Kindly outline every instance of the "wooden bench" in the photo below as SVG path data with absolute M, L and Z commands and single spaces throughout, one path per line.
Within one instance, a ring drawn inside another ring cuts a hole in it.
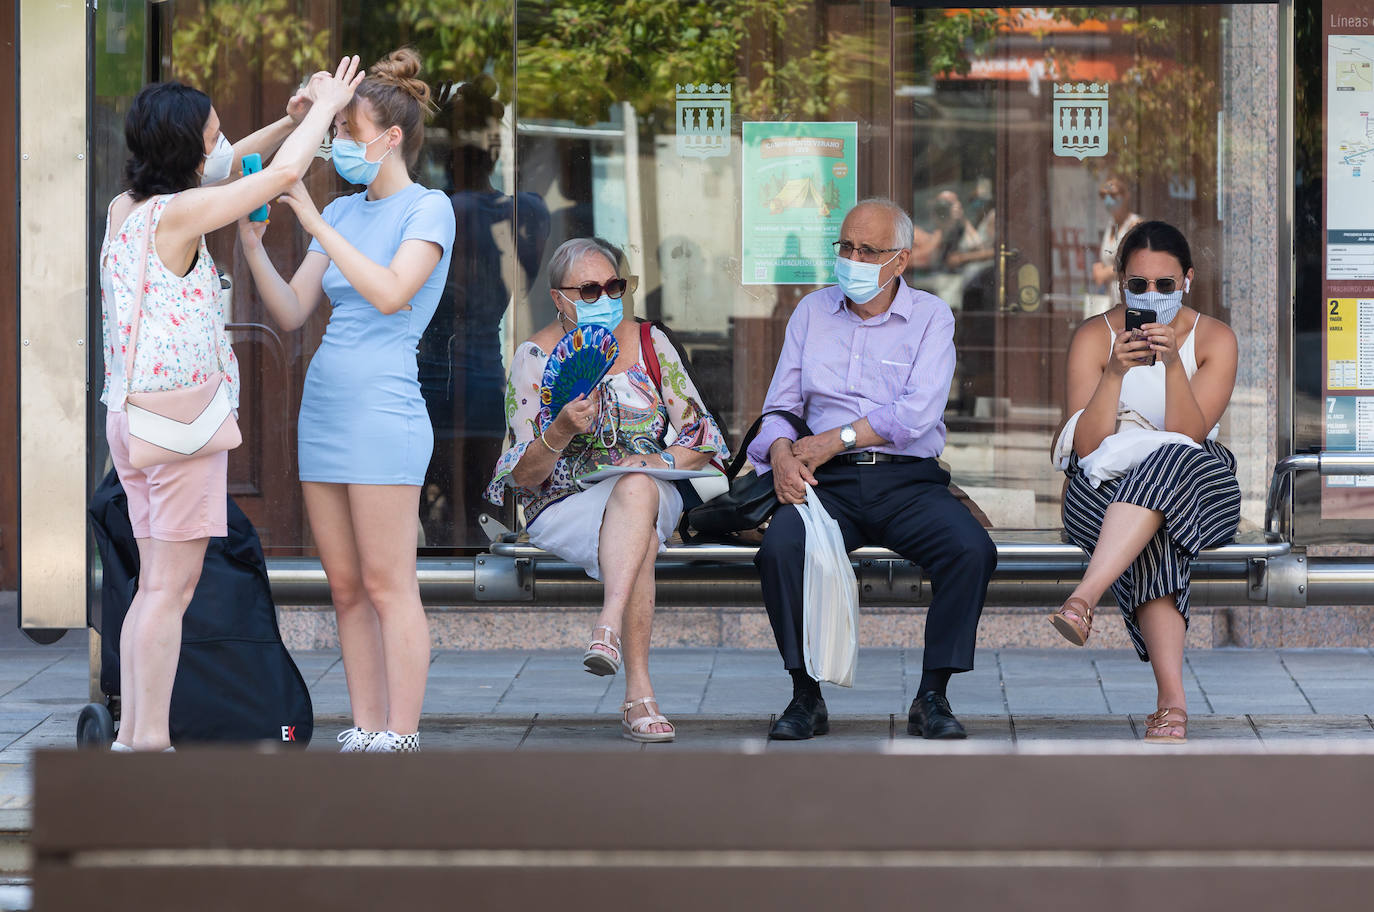
M 1149 751 L 1138 745 L 1058 745 L 1032 751 L 963 749 L 888 755 L 809 751 L 753 755 L 666 750 L 637 753 L 460 753 L 390 756 L 212 750 L 117 757 L 103 752 L 42 752 L 35 757 L 34 908 L 199 912 L 366 909 L 584 910 L 819 909 L 1054 909 L 1058 912 L 1190 910 L 1353 910 L 1367 907 L 1374 887 L 1374 836 L 1366 800 L 1374 756 L 1328 742 L 1301 753 L 1179 748 Z

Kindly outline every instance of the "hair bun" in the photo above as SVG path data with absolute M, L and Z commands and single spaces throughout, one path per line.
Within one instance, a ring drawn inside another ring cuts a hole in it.
M 432 107 L 431 98 L 431 90 L 427 83 L 418 78 L 422 68 L 422 60 L 417 51 L 409 47 L 403 47 L 392 52 L 368 69 L 367 78 L 394 85 L 403 90 L 417 101 L 424 108 Z

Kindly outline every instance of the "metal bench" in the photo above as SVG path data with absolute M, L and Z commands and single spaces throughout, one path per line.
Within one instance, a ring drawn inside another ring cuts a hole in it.
M 1268 494 L 1264 530 L 1244 533 L 1233 543 L 1204 551 L 1193 565 L 1192 603 L 1201 606 L 1260 604 L 1278 606 L 1374 604 L 1374 558 L 1309 557 L 1292 539 L 1292 475 L 1302 471 L 1349 475 L 1374 475 L 1374 453 L 1316 453 L 1288 456 L 1276 465 Z M 601 601 L 601 586 L 576 567 L 501 530 L 486 552 L 473 557 L 422 561 L 418 573 L 425 603 L 440 605 L 535 602 L 552 605 L 590 605 Z M 1087 555 L 1056 531 L 995 529 L 990 532 L 998 550 L 999 564 L 989 590 L 988 605 L 1016 606 L 1055 604 L 1067 596 L 1087 565 Z M 758 575 L 752 563 L 757 548 L 749 545 L 672 544 L 658 558 L 658 603 L 664 605 L 750 605 L 761 601 Z M 852 553 L 863 604 L 923 606 L 931 594 L 920 568 L 884 548 L 866 547 Z M 328 601 L 327 583 L 317 561 L 293 557 L 268 561 L 275 596 L 280 604 L 319 604 Z

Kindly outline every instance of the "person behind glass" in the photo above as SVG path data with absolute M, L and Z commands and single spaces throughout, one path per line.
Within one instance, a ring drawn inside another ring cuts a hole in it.
M 298 94 L 288 104 L 289 116 L 232 146 L 221 132 L 219 117 L 206 94 L 173 81 L 145 86 L 135 98 L 125 119 L 127 190 L 110 202 L 100 260 L 105 379 L 101 399 L 108 409 L 106 430 L 112 461 L 124 489 L 140 562 L 138 587 L 120 631 L 121 726 L 112 750 L 170 750 L 169 716 L 171 695 L 180 652 L 182 619 L 200 576 L 209 537 L 227 535 L 227 451 L 140 469 L 130 465 L 126 393 L 171 390 L 198 385 L 222 370 L 233 406 L 238 403 L 239 370 L 225 331 L 218 275 L 203 234 L 230 224 L 285 190 L 304 174 L 334 114 L 348 102 L 359 79 L 356 57 L 343 59 L 335 75 L 317 74 L 310 95 Z M 277 154 L 262 171 L 224 184 L 246 152 L 271 153 Z M 129 344 L 136 348 L 131 372 L 124 376 Z
M 594 675 L 615 675 L 623 661 L 626 674 L 622 736 L 641 742 L 673 741 L 676 731 L 658 709 L 648 667 L 655 592 L 655 558 L 679 522 L 683 497 L 672 484 L 647 474 L 630 473 L 580 489 L 578 479 L 607 465 L 653 468 L 699 469 L 714 455 L 729 457 L 724 437 L 684 369 L 682 357 L 659 329 L 650 330 L 665 390 L 660 391 L 645 365 L 640 325 L 622 304 L 629 283 L 616 272 L 617 252 L 599 239 L 578 238 L 563 243 L 552 256 L 548 271 L 557 318 L 519 346 L 512 359 L 507 396 L 507 416 L 511 445 L 499 462 L 486 495 L 494 504 L 503 504 L 506 487 L 512 487 L 524 511 L 531 543 L 581 567 L 604 584 L 604 603 L 582 665 Z M 549 354 L 561 338 L 581 323 L 613 330 L 619 351 L 608 375 L 590 396 L 579 396 L 561 409 L 545 427 L 540 414 L 540 384 Z
M 1117 254 L 1126 303 L 1084 323 L 1072 338 L 1068 359 L 1068 408 L 1071 415 L 1082 410 L 1073 429 L 1062 513 L 1068 537 L 1093 555 L 1081 583 L 1050 620 L 1071 643 L 1085 645 L 1093 626 L 1093 608 L 1110 586 L 1139 658 L 1152 664 L 1158 691 L 1157 711 L 1148 718 L 1145 741 L 1170 743 L 1186 741 L 1187 715 L 1182 669 L 1189 604 L 1189 565 L 1201 549 L 1231 540 L 1239 523 L 1240 496 L 1233 453 L 1216 441 L 1218 424 L 1232 394 L 1237 367 L 1237 340 L 1231 328 L 1181 303 L 1195 275 L 1188 242 L 1176 228 L 1161 221 L 1142 222 L 1125 237 Z M 1095 485 L 1078 464 L 1121 428 L 1118 416 L 1132 410 L 1158 429 L 1184 434 L 1199 446 L 1177 443 L 1160 446 L 1120 477 Z M 1154 309 L 1158 319 L 1137 332 L 1124 329 L 1124 314 L 1129 307 Z
M 418 729 L 430 656 L 430 636 L 415 574 L 420 494 L 434 438 L 417 379 L 416 346 L 434 311 L 446 277 L 455 229 L 452 209 L 444 193 L 413 183 L 407 168 L 418 158 L 430 89 L 419 77 L 420 58 L 413 50 L 402 48 L 373 66 L 351 105 L 334 119 L 332 157 L 337 174 L 366 191 L 337 198 L 320 213 L 299 181 L 282 198 L 314 240 L 289 284 L 276 271 L 261 243 L 266 224 L 240 220 L 240 239 L 262 300 L 279 326 L 299 329 L 323 299 L 330 301 L 330 322 L 305 378 L 298 423 L 298 461 L 306 509 L 334 604 L 354 726 L 338 735 L 344 752 L 419 751 Z
M 512 195 L 500 192 L 492 182 L 501 149 L 501 123 L 506 107 L 496 99 L 497 85 L 490 75 L 482 74 L 456 87 L 441 113 L 452 143 L 445 156 L 453 184 L 450 199 L 455 216 L 456 234 L 449 274 L 434 317 L 421 340 L 419 356 L 420 381 L 435 432 L 435 449 L 427 477 L 435 492 L 424 497 L 426 542 L 430 545 L 461 545 L 484 540 L 478 521 L 490 469 L 504 449 L 505 427 L 504 397 L 506 374 L 502 356 L 501 327 L 510 301 L 526 302 L 526 293 L 539 270 L 550 228 L 548 207 L 536 193 L 524 191 Z M 451 506 L 449 519 L 439 515 L 441 502 Z
M 930 576 L 934 595 L 927 617 L 922 677 L 908 716 L 908 732 L 928 738 L 964 738 L 965 732 L 947 702 L 946 690 L 951 674 L 973 668 L 976 629 L 997 555 L 989 535 L 949 490 L 950 475 L 937 463 L 947 434 L 942 419 L 955 364 L 954 319 L 947 303 L 902 281 L 914 230 L 908 214 L 890 200 L 869 199 L 851 209 L 842 224 L 835 265 L 838 284 L 807 295 L 792 314 L 764 410 L 790 410 L 817 433 L 797 440 L 791 426 L 775 416 L 767 419 L 747 452 L 759 472 L 773 471 L 778 507 L 755 559 L 761 573 L 764 599 L 784 665 L 793 679 L 793 698 L 769 732 L 772 739 L 797 740 L 828 732 L 828 713 L 818 684 L 806 671 L 803 653 L 803 579 L 807 535 L 797 505 L 805 502 L 809 485 L 840 528 L 848 552 L 865 544 L 880 544 L 921 565 Z
M 1092 283 L 1097 286 L 1106 286 L 1108 290 L 1107 298 L 1102 301 L 1102 306 L 1114 306 L 1122 303 L 1118 284 L 1117 253 L 1121 240 L 1142 220 L 1141 216 L 1131 211 L 1129 191 L 1124 181 L 1112 175 L 1104 181 L 1097 193 L 1111 220 L 1104 230 L 1098 260 L 1092 264 Z

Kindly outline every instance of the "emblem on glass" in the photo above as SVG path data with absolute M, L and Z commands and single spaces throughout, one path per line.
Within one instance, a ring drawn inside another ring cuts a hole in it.
M 1081 83 L 1054 83 L 1053 114 L 1053 149 L 1056 156 L 1083 159 L 1090 157 L 1104 157 L 1108 150 L 1108 116 L 1109 84 L 1095 82 L 1090 84 Z

